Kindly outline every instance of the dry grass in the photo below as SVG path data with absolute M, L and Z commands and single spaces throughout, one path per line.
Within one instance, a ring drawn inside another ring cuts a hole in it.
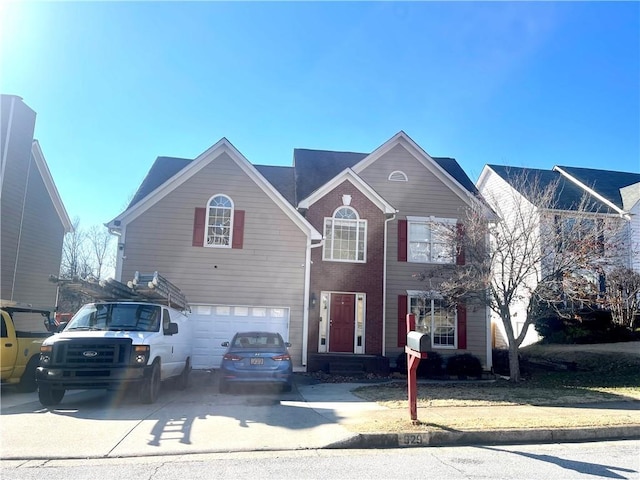
M 640 409 L 606 408 L 607 403 L 640 401 L 640 354 L 595 352 L 585 348 L 537 345 L 523 350 L 524 360 L 551 358 L 555 361 L 574 362 L 576 371 L 551 371 L 530 367 L 525 368 L 525 380 L 517 384 L 502 379 L 486 382 L 437 382 L 421 381 L 418 386 L 418 425 L 413 425 L 409 417 L 406 380 L 360 387 L 353 392 L 367 401 L 374 401 L 387 408 L 370 413 L 351 426 L 354 431 L 369 432 L 421 431 L 444 429 L 466 430 L 491 429 L 599 427 L 606 426 L 640 424 Z M 584 408 L 584 404 L 601 403 L 600 408 Z

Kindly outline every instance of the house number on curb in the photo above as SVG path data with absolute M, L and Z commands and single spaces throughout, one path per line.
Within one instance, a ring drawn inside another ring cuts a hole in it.
M 412 446 L 423 445 L 424 443 L 422 434 L 398 434 L 398 442 L 399 446 Z

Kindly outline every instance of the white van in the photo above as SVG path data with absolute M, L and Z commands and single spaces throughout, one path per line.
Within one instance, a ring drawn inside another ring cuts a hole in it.
M 184 312 L 157 303 L 128 301 L 124 302 L 97 302 L 84 305 L 73 317 L 62 331 L 49 338 L 42 344 L 39 365 L 36 376 L 40 402 L 45 406 L 57 405 L 63 398 L 66 390 L 79 389 L 97 389 L 116 390 L 135 383 L 139 388 L 141 402 L 154 404 L 158 395 L 161 382 L 172 378 L 176 380 L 178 388 L 186 388 L 191 370 L 191 335 L 189 321 Z

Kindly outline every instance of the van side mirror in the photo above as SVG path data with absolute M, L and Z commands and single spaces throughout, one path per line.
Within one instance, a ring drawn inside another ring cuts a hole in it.
M 222 347 L 227 347 L 229 346 L 229 342 L 227 341 L 223 342 L 221 344 Z
M 178 324 L 173 322 L 170 322 L 167 329 L 164 332 L 165 335 L 173 335 L 178 333 Z

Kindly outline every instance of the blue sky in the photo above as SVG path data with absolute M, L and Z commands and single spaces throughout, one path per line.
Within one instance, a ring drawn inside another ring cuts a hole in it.
M 402 129 L 431 155 L 455 157 L 474 182 L 486 163 L 545 168 L 561 165 L 640 172 L 640 2 L 492 2 L 488 3 L 438 2 L 281 2 L 110 2 L 0 2 L 0 93 L 19 95 L 37 113 L 36 134 L 70 218 L 79 217 L 82 227 L 105 223 L 123 211 L 157 156 L 195 157 L 225 136 L 255 165 L 292 165 L 293 148 L 371 152 Z

